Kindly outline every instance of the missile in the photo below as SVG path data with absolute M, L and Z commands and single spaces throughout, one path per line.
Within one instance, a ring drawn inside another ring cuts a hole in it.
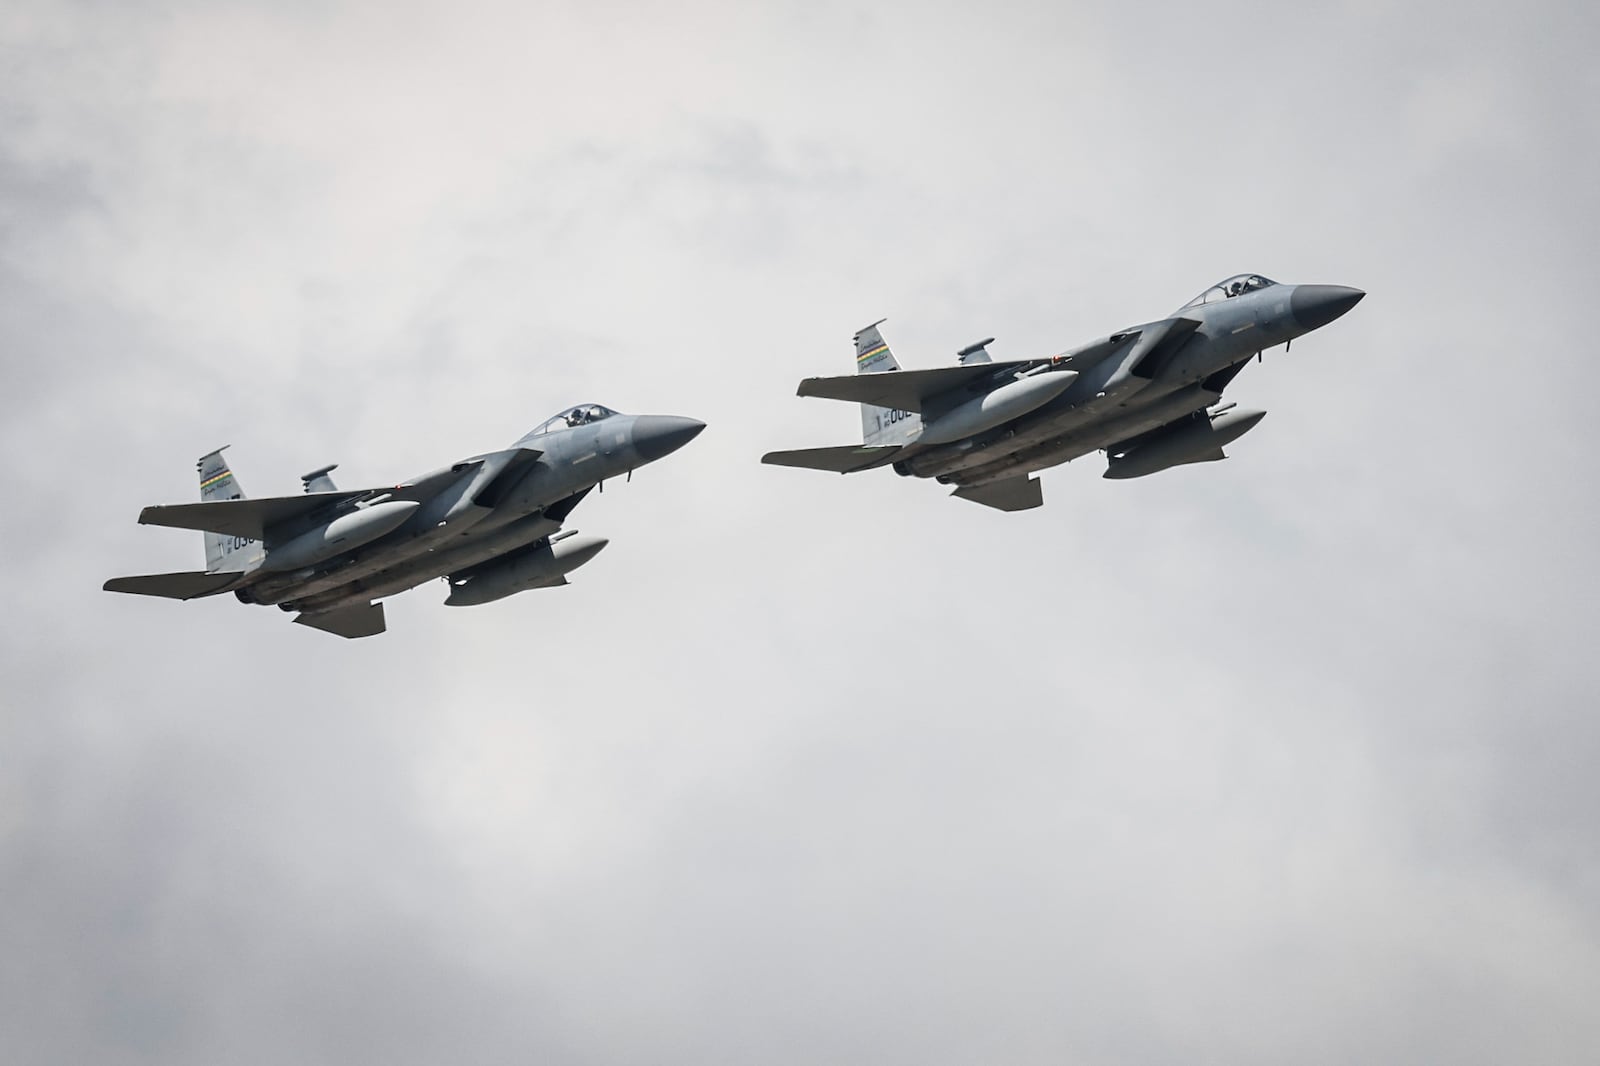
M 357 509 L 299 535 L 283 544 L 270 547 L 260 570 L 268 572 L 293 570 L 312 565 L 355 548 L 385 535 L 404 523 L 420 507 L 417 501 L 388 501 Z
M 491 602 L 528 589 L 564 584 L 564 575 L 588 562 L 608 544 L 607 538 L 570 535 L 550 543 L 544 543 L 486 563 L 460 576 L 452 576 L 446 605 L 469 606 Z
M 963 403 L 926 423 L 916 443 L 929 445 L 949 443 L 969 437 L 1026 414 L 1044 405 L 1064 392 L 1079 375 L 1074 371 L 1048 371 L 1023 377 Z
M 1127 479 L 1145 476 L 1179 465 L 1211 461 L 1224 458 L 1221 448 L 1249 431 L 1263 418 L 1266 412 L 1257 410 L 1226 409 L 1221 412 L 1185 425 L 1140 445 L 1122 457 L 1112 459 L 1103 477 L 1114 479 Z

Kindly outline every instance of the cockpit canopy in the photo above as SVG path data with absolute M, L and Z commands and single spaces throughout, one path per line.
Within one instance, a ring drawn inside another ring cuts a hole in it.
M 529 433 L 526 437 L 534 437 L 551 432 L 593 423 L 615 416 L 619 413 L 597 404 L 580 404 L 559 413 L 541 424 Z
M 1218 302 L 1223 300 L 1276 285 L 1277 283 L 1259 274 L 1240 274 L 1225 280 L 1209 288 L 1183 306 L 1180 311 L 1205 304 Z

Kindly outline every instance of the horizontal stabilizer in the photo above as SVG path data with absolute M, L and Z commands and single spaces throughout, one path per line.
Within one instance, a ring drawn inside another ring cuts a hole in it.
M 149 506 L 143 509 L 138 520 L 142 524 L 198 530 L 260 541 L 268 528 L 308 515 L 318 510 L 357 500 L 383 490 L 365 489 L 357 491 L 309 493 L 298 496 L 230 499 L 186 504 Z
M 222 572 L 214 573 L 202 571 L 130 576 L 109 579 L 102 587 L 106 591 L 187 600 L 216 594 L 225 590 L 239 579 L 241 572 Z
M 971 384 L 990 375 L 1000 375 L 1036 365 L 1038 361 L 979 363 L 920 370 L 904 370 L 844 376 L 803 379 L 798 389 L 798 396 L 834 399 L 905 411 L 922 411 L 927 400 Z
M 877 446 L 847 445 L 842 446 L 769 452 L 761 458 L 764 464 L 847 473 L 873 468 L 889 461 L 894 454 L 902 450 L 900 446 Z
M 383 605 L 379 603 L 367 603 L 323 612 L 303 613 L 294 618 L 296 623 L 351 639 L 381 634 L 386 628 Z
M 1043 504 L 1042 487 L 1038 480 L 1022 475 L 1015 477 L 983 484 L 958 488 L 952 495 L 1003 511 L 1012 512 L 1036 508 Z

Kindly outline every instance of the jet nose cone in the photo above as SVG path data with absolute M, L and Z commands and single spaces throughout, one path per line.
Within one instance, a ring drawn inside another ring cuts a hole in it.
M 705 427 L 705 423 L 691 418 L 677 416 L 643 415 L 636 418 L 633 428 L 633 446 L 644 462 L 650 462 L 663 457 L 681 448 L 701 432 Z
M 1300 327 L 1308 331 L 1317 329 L 1333 321 L 1350 310 L 1366 295 L 1364 291 L 1351 287 L 1327 285 L 1297 285 L 1293 291 L 1290 301 L 1291 313 Z

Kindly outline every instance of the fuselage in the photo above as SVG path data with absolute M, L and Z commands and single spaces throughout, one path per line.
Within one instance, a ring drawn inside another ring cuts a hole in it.
M 929 445 L 913 439 L 895 458 L 894 469 L 904 475 L 934 478 L 943 483 L 967 486 L 1026 475 L 1117 444 L 1215 404 L 1234 369 L 1268 348 L 1284 345 L 1340 315 L 1364 295 L 1358 290 L 1334 286 L 1276 284 L 1249 275 L 1259 286 L 1229 295 L 1226 282 L 1209 290 L 1168 318 L 1131 327 L 1055 358 L 1078 373 L 1070 386 L 1048 402 L 1011 421 L 964 440 Z
M 402 524 L 368 542 L 309 566 L 287 571 L 272 565 L 276 545 L 265 545 L 233 589 L 243 602 L 278 605 L 286 610 L 319 612 L 389 596 L 437 578 L 453 575 L 525 548 L 560 530 L 567 513 L 582 495 L 603 481 L 628 474 L 682 446 L 704 427 L 699 421 L 673 416 L 628 416 L 589 404 L 572 410 L 604 412 L 583 423 L 563 424 L 571 411 L 552 419 L 504 450 L 472 457 L 397 485 L 394 496 L 417 501 Z

